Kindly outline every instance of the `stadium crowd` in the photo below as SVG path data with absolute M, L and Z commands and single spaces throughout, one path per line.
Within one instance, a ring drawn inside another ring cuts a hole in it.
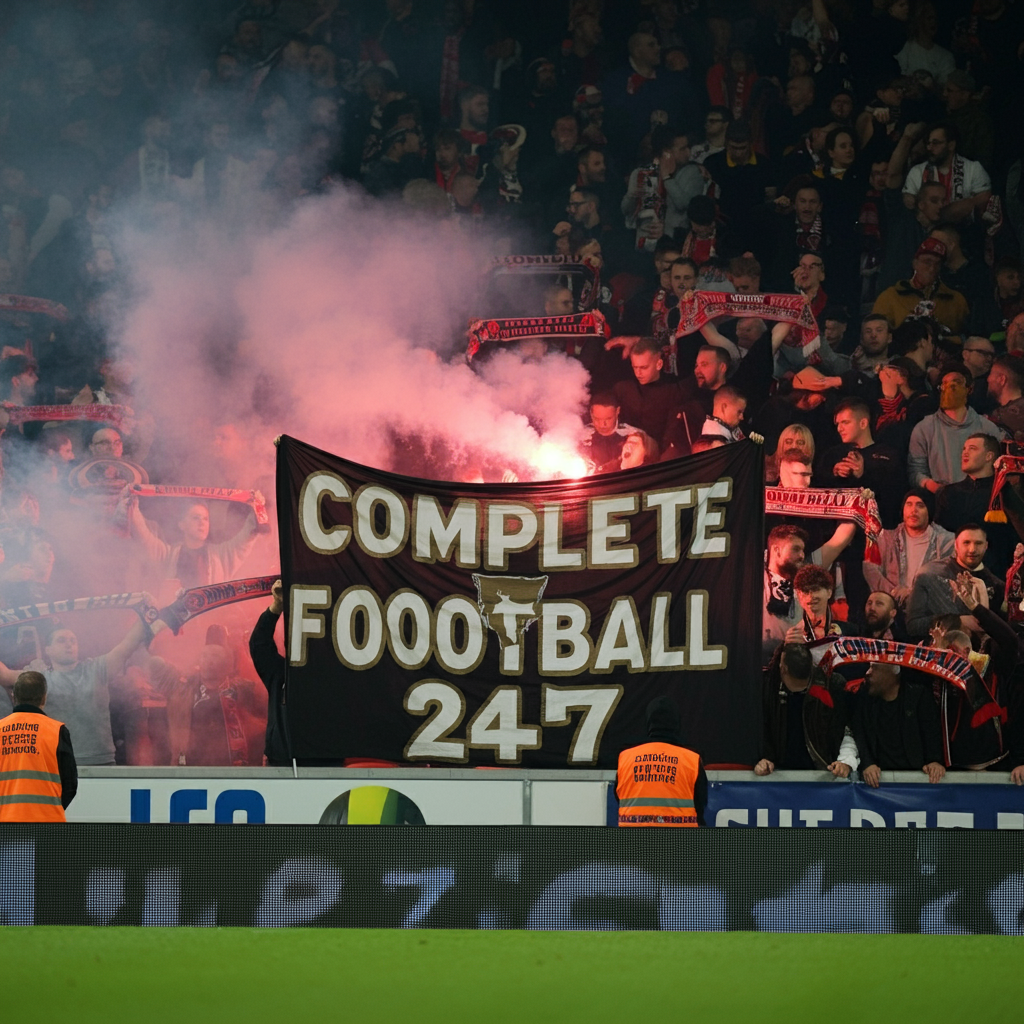
M 764 591 L 765 738 L 757 772 L 817 767 L 877 784 L 880 769 L 1003 769 L 1024 783 L 1024 669 L 1019 639 L 1024 501 L 1020 480 L 1001 460 L 1024 442 L 1024 183 L 1024 6 L 1016 0 L 571 0 L 501 4 L 479 0 L 84 0 L 5 4 L 0 16 L 0 291 L 44 300 L 0 311 L 0 394 L 4 407 L 0 600 L 7 609 L 71 594 L 174 590 L 231 579 L 253 566 L 258 502 L 128 500 L 123 485 L 169 482 L 160 443 L 168 428 L 137 407 L 132 366 L 115 352 L 105 325 L 130 300 L 131 278 L 114 220 L 120 210 L 153 235 L 199 221 L 274 225 L 331 188 L 360 187 L 381 206 L 381 229 L 400 233 L 403 216 L 446 219 L 468 238 L 512 238 L 515 251 L 569 255 L 598 275 L 592 299 L 609 324 L 611 338 L 542 342 L 584 362 L 592 386 L 584 454 L 596 473 L 701 452 L 757 432 L 764 440 L 770 477 L 790 506 L 767 516 Z M 0 660 L 46 668 L 52 713 L 70 722 L 80 764 L 261 764 L 268 702 L 247 650 L 252 616 L 211 626 L 200 649 L 151 646 L 134 626 L 104 654 L 80 660 L 76 635 L 58 620 L 0 631 Z M 929 644 L 968 657 L 972 674 L 962 687 L 885 661 L 821 671 L 822 643 L 835 635 Z M 881 530 L 854 520 L 802 517 L 793 493 L 810 487 L 858 491 Z M 700 316 L 701 295 L 790 297 L 765 315 Z M 133 417 L 24 419 L 19 406 L 134 407 Z M 528 314 L 562 316 L 579 308 L 571 280 L 552 277 Z M 216 455 L 245 445 L 227 427 L 210 441 Z M 271 664 L 269 620 L 261 623 L 257 666 Z

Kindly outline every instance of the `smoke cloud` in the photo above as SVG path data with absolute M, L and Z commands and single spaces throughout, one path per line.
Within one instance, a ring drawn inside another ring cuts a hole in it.
M 465 326 L 469 315 L 488 315 L 485 272 L 495 241 L 469 238 L 456 223 L 410 219 L 407 211 L 365 201 L 356 190 L 338 186 L 327 195 L 306 199 L 284 225 L 264 233 L 204 226 L 156 236 L 126 225 L 123 234 L 134 298 L 121 322 L 110 326 L 119 354 L 130 362 L 137 382 L 136 403 L 154 416 L 183 483 L 190 471 L 210 463 L 218 429 L 231 424 L 245 439 L 244 466 L 234 466 L 234 478 L 264 476 L 272 462 L 272 438 L 284 432 L 363 464 L 420 475 L 462 479 L 479 471 L 489 480 L 504 467 L 530 479 L 575 475 L 587 376 L 580 363 L 555 352 L 537 358 L 506 350 L 473 368 L 465 363 Z

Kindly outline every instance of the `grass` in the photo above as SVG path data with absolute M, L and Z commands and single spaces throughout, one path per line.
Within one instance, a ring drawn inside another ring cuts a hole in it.
M 920 936 L 539 932 L 77 928 L 0 928 L 0 955 L 8 1000 L 20 993 L 9 1005 L 11 1020 L 188 1022 L 386 1021 L 557 1024 L 656 1021 L 859 1022 L 1010 1024 L 1024 1002 L 1024 940 L 986 936 Z

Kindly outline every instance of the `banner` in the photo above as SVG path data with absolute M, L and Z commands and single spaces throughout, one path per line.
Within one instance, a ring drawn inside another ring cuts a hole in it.
M 763 453 L 748 440 L 672 462 L 587 479 L 528 484 L 464 485 L 399 477 L 337 458 L 288 437 L 280 438 L 277 481 L 282 570 L 286 594 L 287 699 L 291 754 L 301 761 L 358 757 L 423 763 L 552 767 L 615 766 L 618 751 L 646 739 L 645 710 L 651 699 L 664 693 L 675 699 L 682 716 L 682 739 L 709 763 L 754 763 L 760 739 L 760 663 Z
M 79 793 L 66 812 L 69 822 L 212 824 L 216 823 L 317 824 L 344 795 L 362 789 L 394 794 L 414 805 L 424 825 L 580 825 L 617 827 L 617 805 L 613 772 L 582 769 L 544 773 L 540 779 L 514 768 L 496 772 L 459 769 L 418 769 L 405 767 L 366 770 L 302 769 L 297 780 L 290 769 L 232 769 L 230 773 L 211 768 L 204 774 L 177 775 L 169 770 L 136 768 L 127 777 L 120 768 L 81 768 Z M 927 828 L 1024 829 L 1024 788 L 1010 784 L 1008 773 L 984 773 L 980 784 L 971 773 L 949 772 L 942 784 L 930 785 L 922 773 L 884 773 L 878 790 L 859 782 L 836 782 L 822 772 L 780 772 L 767 779 L 755 779 L 751 772 L 711 772 L 706 823 L 721 828 Z
M 845 828 L 905 828 L 1024 829 L 1024 789 L 1004 781 L 1000 784 L 955 784 L 956 776 L 969 773 L 949 773 L 942 784 L 883 782 L 877 789 L 858 782 L 710 782 L 706 824 L 720 827 Z

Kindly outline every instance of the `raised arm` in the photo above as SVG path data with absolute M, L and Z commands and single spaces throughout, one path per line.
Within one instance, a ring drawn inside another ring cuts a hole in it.
M 717 327 L 709 321 L 699 329 L 706 342 L 727 352 L 734 364 L 739 362 L 742 356 L 738 347 L 718 331 Z
M 18 677 L 19 673 L 11 669 L 0 661 L 0 687 L 9 692 L 13 690 L 14 684 Z
M 153 534 L 149 528 L 147 523 L 138 506 L 137 500 L 129 499 L 128 510 L 128 522 L 130 536 L 136 540 L 145 550 L 148 555 L 153 561 L 160 562 L 165 561 L 171 554 L 172 547 Z
M 902 187 L 910 151 L 917 140 L 924 134 L 925 124 L 919 122 L 907 125 L 889 160 L 886 184 L 887 188 L 898 189 Z
M 854 523 L 840 523 L 830 540 L 823 544 L 820 549 L 822 557 L 822 568 L 829 569 L 843 551 L 852 541 L 855 535 L 857 527 Z

